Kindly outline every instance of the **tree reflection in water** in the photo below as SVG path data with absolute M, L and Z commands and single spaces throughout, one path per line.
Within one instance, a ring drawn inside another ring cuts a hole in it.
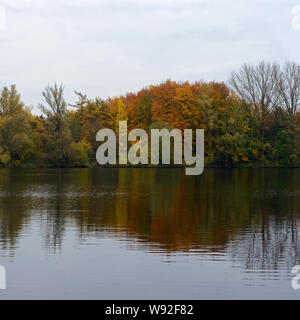
M 127 241 L 130 248 L 154 253 L 158 252 L 167 255 L 173 254 L 202 255 L 213 258 L 216 254 L 228 254 L 243 265 L 245 269 L 255 271 L 289 269 L 300 262 L 299 245 L 300 179 L 300 169 L 207 169 L 201 177 L 189 177 L 180 169 L 98 169 L 58 170 L 38 170 L 1 170 L 0 183 L 0 248 L 13 254 L 20 244 L 22 235 L 34 223 L 39 223 L 44 244 L 47 249 L 58 252 L 63 244 L 68 228 L 75 228 L 78 237 L 81 241 L 109 236 Z

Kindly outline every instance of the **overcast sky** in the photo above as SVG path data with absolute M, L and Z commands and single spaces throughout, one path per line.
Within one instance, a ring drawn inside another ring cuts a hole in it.
M 69 102 L 73 102 L 75 98 L 73 91 L 77 90 L 87 93 L 89 97 L 99 96 L 103 98 L 137 90 L 150 84 L 158 83 L 169 78 L 173 80 L 226 80 L 231 72 L 244 62 L 257 62 L 261 59 L 282 62 L 290 60 L 300 63 L 300 28 L 294 27 L 297 22 L 297 7 L 292 15 L 292 9 L 300 4 L 300 0 L 0 0 L 0 6 L 5 9 L 6 27 L 0 25 L 0 85 L 16 84 L 25 102 L 35 106 L 41 101 L 41 92 L 48 83 L 63 82 L 66 87 L 66 96 Z M 0 20 L 3 15 L 0 9 Z

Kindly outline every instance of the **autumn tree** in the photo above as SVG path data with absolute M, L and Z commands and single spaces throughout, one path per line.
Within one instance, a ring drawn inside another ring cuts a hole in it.
M 97 131 L 107 128 L 114 130 L 118 133 L 120 121 L 128 120 L 128 130 L 139 128 L 149 131 L 153 128 L 201 129 L 205 129 L 205 155 L 206 165 L 215 166 L 251 166 L 262 161 L 264 165 L 288 166 L 300 165 L 300 118 L 299 114 L 300 94 L 300 70 L 298 64 L 289 62 L 282 64 L 262 62 L 256 65 L 245 64 L 230 76 L 229 86 L 222 82 L 177 82 L 168 80 L 159 84 L 146 87 L 136 92 L 128 93 L 122 96 L 104 99 L 98 98 L 91 99 L 85 94 L 75 90 L 77 101 L 68 108 L 64 95 L 64 85 L 47 86 L 43 92 L 43 102 L 39 107 L 42 112 L 40 116 L 32 114 L 22 101 L 14 85 L 0 90 L 0 166 L 35 165 L 47 165 L 61 167 L 86 167 L 96 165 L 95 155 L 99 144 L 96 140 Z

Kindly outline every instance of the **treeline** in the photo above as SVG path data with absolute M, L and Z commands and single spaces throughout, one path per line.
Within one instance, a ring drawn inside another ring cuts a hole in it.
M 148 131 L 153 128 L 205 129 L 205 160 L 207 166 L 300 166 L 300 115 L 298 111 L 300 100 L 300 66 L 294 63 L 287 63 L 282 66 L 276 63 L 261 63 L 257 65 L 244 64 L 238 71 L 232 74 L 227 84 L 220 82 L 184 82 L 180 83 L 169 80 L 157 85 L 147 87 L 137 92 L 104 100 L 99 98 L 89 99 L 85 94 L 75 91 L 78 101 L 72 106 L 65 101 L 63 85 L 47 86 L 42 94 L 43 103 L 39 105 L 42 115 L 38 116 L 31 113 L 31 109 L 23 103 L 15 86 L 5 87 L 0 91 L 0 167 L 88 167 L 97 165 L 95 157 L 99 144 L 96 140 L 96 134 L 100 129 L 109 128 L 118 132 L 119 121 L 127 119 L 129 130 L 139 127 Z

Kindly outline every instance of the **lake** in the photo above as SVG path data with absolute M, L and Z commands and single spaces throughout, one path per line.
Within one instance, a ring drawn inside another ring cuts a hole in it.
M 7 269 L 7 290 L 0 290 L 0 299 L 300 299 L 300 290 L 294 290 L 291 285 L 293 267 L 300 263 L 300 169 L 206 169 L 203 175 L 195 177 L 185 175 L 185 169 L 48 169 L 28 170 L 0 170 L 0 264 Z

